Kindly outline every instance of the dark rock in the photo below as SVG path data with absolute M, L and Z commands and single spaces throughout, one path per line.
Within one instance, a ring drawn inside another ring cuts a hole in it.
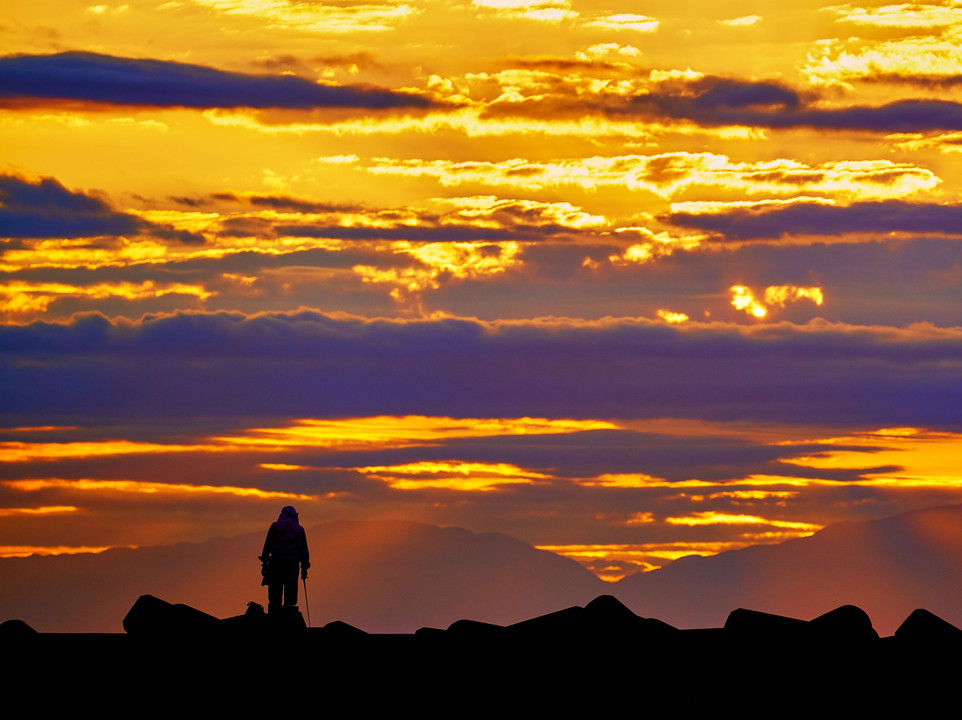
M 589 602 L 585 607 L 586 621 L 591 624 L 596 631 L 603 632 L 607 631 L 612 632 L 631 633 L 635 635 L 654 636 L 677 633 L 678 629 L 660 620 L 638 616 L 613 595 L 602 595 Z
M 588 713 L 597 707 L 599 692 L 618 692 L 635 704 L 634 688 L 641 678 L 648 689 L 650 708 L 683 706 L 704 713 L 716 711 L 720 701 L 749 691 L 754 708 L 772 708 L 790 702 L 791 714 L 823 713 L 827 707 L 856 711 L 890 709 L 901 701 L 916 709 L 920 695 L 950 699 L 958 669 L 953 651 L 962 647 L 962 631 L 925 610 L 916 610 L 891 638 L 879 639 L 864 611 L 845 605 L 810 621 L 743 609 L 732 611 L 724 628 L 681 630 L 656 620 L 639 617 L 610 596 L 506 627 L 468 620 L 455 621 L 447 630 L 426 627 L 413 634 L 371 634 L 340 621 L 304 631 L 296 608 L 285 614 L 267 614 L 252 605 L 244 615 L 222 621 L 188 607 L 142 595 L 123 621 L 127 634 L 43 634 L 16 620 L 0 624 L 0 674 L 19 692 L 24 686 L 38 694 L 52 672 L 36 672 L 54 661 L 57 685 L 71 688 L 71 700 L 108 680 L 131 704 L 170 693 L 171 714 L 199 697 L 212 703 L 234 702 L 231 712 L 248 713 L 260 701 L 265 713 L 276 708 L 276 693 L 255 684 L 225 693 L 242 679 L 275 668 L 292 688 L 311 688 L 320 681 L 343 696 L 378 704 L 376 714 L 395 714 L 399 702 L 430 702 L 438 714 L 450 714 L 468 703 L 481 714 L 503 713 L 505 707 L 553 715 Z M 294 710 L 305 714 L 318 711 L 316 692 L 294 693 Z M 36 638 L 25 642 L 5 642 L 20 632 Z
M 763 612 L 739 608 L 730 613 L 724 626 L 725 633 L 743 639 L 757 642 L 778 643 L 800 639 L 804 637 L 808 628 L 808 623 L 802 620 Z
M 877 640 L 879 636 L 872 625 L 871 619 L 862 609 L 852 605 L 843 605 L 810 621 L 808 625 L 812 634 L 820 640 L 836 643 L 849 642 L 860 642 Z
M 957 644 L 962 642 L 962 630 L 925 609 L 915 609 L 895 632 L 895 637 L 902 641 L 908 641 L 940 644 L 945 643 Z
M 267 613 L 266 618 L 269 625 L 273 630 L 284 632 L 296 632 L 308 629 L 307 625 L 302 614 L 296 606 L 283 606 Z
M 585 610 L 589 612 L 594 618 L 603 618 L 607 621 L 618 622 L 632 622 L 640 618 L 619 600 L 614 596 L 606 594 L 598 596 L 585 606 Z
M 266 633 L 270 628 L 270 623 L 262 605 L 255 602 L 249 602 L 247 609 L 243 615 L 226 618 L 221 621 L 222 628 L 225 632 L 249 634 L 256 633 Z
M 447 632 L 459 638 L 472 639 L 478 638 L 479 639 L 496 637 L 504 634 L 505 628 L 499 625 L 471 620 L 463 619 L 451 624 L 448 628 Z
M 428 640 L 435 640 L 444 638 L 447 634 L 446 630 L 440 628 L 430 627 L 422 627 L 415 632 L 415 637 Z
M 123 620 L 123 628 L 129 635 L 157 637 L 207 634 L 218 631 L 221 620 L 186 605 L 169 603 L 151 595 L 141 595 Z
M 506 627 L 514 636 L 527 638 L 531 640 L 561 640 L 565 638 L 570 639 L 573 634 L 583 635 L 585 631 L 584 613 L 585 609 L 579 606 L 574 606 L 565 609 L 519 622 Z
M 24 621 L 15 619 L 0 623 L 0 640 L 4 640 L 17 639 L 37 636 L 38 632 Z
M 366 637 L 368 633 L 360 629 L 341 621 L 333 621 L 323 626 L 324 635 L 332 638 L 343 639 Z

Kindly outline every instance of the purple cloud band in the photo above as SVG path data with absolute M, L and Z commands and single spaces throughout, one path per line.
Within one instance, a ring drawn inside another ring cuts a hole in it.
M 868 425 L 956 426 L 962 391 L 962 334 L 950 331 L 913 332 L 862 327 L 770 325 L 756 328 L 710 325 L 681 329 L 643 322 L 622 321 L 588 325 L 518 323 L 494 328 L 475 321 L 454 319 L 405 323 L 331 317 L 312 310 L 291 314 L 182 314 L 148 317 L 139 323 L 111 322 L 99 315 L 82 316 L 71 323 L 0 327 L 0 388 L 7 420 L 30 415 L 151 416 L 237 415 L 326 416 L 417 414 L 465 416 L 694 417 L 713 419 Z
M 916 203 L 897 200 L 871 202 L 858 202 L 848 206 L 837 206 L 809 203 L 771 208 L 755 209 L 736 208 L 722 213 L 702 214 L 674 213 L 664 218 L 672 223 L 679 226 L 718 233 L 731 240 L 747 240 L 777 238 L 784 235 L 835 235 L 854 232 L 873 233 L 891 232 L 957 234 L 962 230 L 962 205 L 952 204 Z
M 201 235 L 144 220 L 134 215 L 116 211 L 106 202 L 96 197 L 67 189 L 54 178 L 43 178 L 35 182 L 8 175 L 0 175 L 0 238 L 75 238 L 148 234 L 168 240 L 190 244 L 200 244 L 206 240 Z
M 0 99 L 63 100 L 137 106 L 205 108 L 262 108 L 305 109 L 344 107 L 377 109 L 427 107 L 433 103 L 424 97 L 377 87 L 316 84 L 299 77 L 283 75 L 252 75 L 225 71 L 199 65 L 149 59 L 137 59 L 83 52 L 67 52 L 51 55 L 16 55 L 0 58 Z

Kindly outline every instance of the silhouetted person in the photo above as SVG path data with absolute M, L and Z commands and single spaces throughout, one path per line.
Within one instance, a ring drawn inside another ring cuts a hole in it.
M 310 563 L 305 531 L 298 522 L 298 515 L 294 507 L 286 506 L 282 510 L 277 521 L 272 524 L 267 534 L 262 555 L 262 584 L 268 586 L 268 613 L 275 612 L 282 607 L 296 607 L 298 590 L 298 569 L 302 578 L 306 580 Z

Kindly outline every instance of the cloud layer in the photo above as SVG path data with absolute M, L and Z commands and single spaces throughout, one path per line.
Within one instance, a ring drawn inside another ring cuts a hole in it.
M 278 108 L 305 110 L 316 108 L 368 108 L 426 107 L 431 103 L 423 97 L 374 87 L 322 85 L 293 76 L 252 75 L 225 71 L 199 65 L 149 59 L 136 59 L 84 52 L 68 52 L 51 55 L 17 55 L 0 58 L 0 98 L 10 102 L 76 101 L 110 105 L 129 106 L 204 108 Z
M 962 500 L 958 426 L 962 261 L 959 250 L 962 13 L 934 4 L 866 8 L 801 0 L 745 14 L 705 1 L 648 4 L 643 14 L 564 0 L 420 0 L 360 3 L 206 0 L 90 5 L 52 1 L 9 4 L 0 27 L 0 126 L 5 140 L 0 197 L 0 554 L 143 545 L 259 530 L 278 502 L 297 502 L 309 520 L 392 516 L 505 532 L 570 554 L 608 578 L 693 554 L 796 537 L 828 523 Z
M 956 424 L 962 335 L 923 327 L 901 331 L 816 324 L 809 327 L 773 326 L 757 329 L 702 327 L 680 329 L 648 322 L 627 321 L 488 324 L 467 320 L 401 322 L 338 318 L 312 311 L 293 314 L 181 314 L 126 324 L 91 315 L 68 325 L 39 323 L 3 329 L 0 339 L 4 365 L 2 386 L 7 414 L 69 415 L 80 404 L 91 416 L 268 415 L 316 417 L 411 414 L 486 417 L 534 415 L 556 417 L 598 417 L 673 417 L 806 423 L 949 426 Z

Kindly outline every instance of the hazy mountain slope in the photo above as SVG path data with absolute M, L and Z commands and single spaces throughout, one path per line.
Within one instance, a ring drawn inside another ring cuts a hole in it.
M 681 627 L 710 627 L 722 625 L 731 610 L 741 607 L 809 619 L 845 603 L 864 608 L 881 634 L 891 634 L 913 609 L 923 607 L 962 627 L 962 504 L 907 513 L 872 522 L 843 523 L 827 527 L 813 536 L 770 546 L 756 546 L 711 557 L 682 558 L 660 570 L 628 577 L 615 585 L 613 593 L 639 614 L 658 618 Z
M 476 534 L 460 528 L 441 528 L 409 522 L 385 522 L 338 522 L 307 529 L 312 561 L 308 586 L 310 613 L 314 626 L 338 619 L 372 632 L 412 632 L 422 626 L 445 626 L 463 617 L 502 624 L 514 622 L 576 604 L 586 603 L 609 587 L 575 562 L 537 549 L 503 534 Z M 251 599 L 266 605 L 266 589 L 260 585 L 259 556 L 264 535 L 257 534 L 197 543 L 131 550 L 113 550 L 101 554 L 0 560 L 0 620 L 18 618 L 43 631 L 81 631 L 120 632 L 123 617 L 140 594 L 152 594 L 172 602 L 182 602 L 222 618 L 243 613 Z
M 307 530 L 313 563 L 308 588 L 312 624 L 341 620 L 373 632 L 411 632 L 422 626 L 444 627 L 461 618 L 508 624 L 588 601 L 604 592 L 615 595 L 641 616 L 658 618 L 679 627 L 721 627 L 731 610 L 741 607 L 808 619 L 847 603 L 866 610 L 880 634 L 890 634 L 916 608 L 925 608 L 962 627 L 962 509 L 961 505 L 916 511 L 873 522 L 835 524 L 810 537 L 770 546 L 757 546 L 706 558 L 684 558 L 654 572 L 631 576 L 614 585 L 604 583 L 576 563 L 501 534 L 476 534 L 460 528 L 441 528 L 409 522 L 335 522 Z M 222 618 L 243 613 L 249 600 L 266 604 L 266 588 L 261 587 L 258 560 L 264 536 L 260 533 L 206 542 L 84 555 L 0 560 L 0 620 L 19 618 L 42 631 L 121 631 L 121 620 L 140 594 L 152 594 L 172 602 L 185 603 Z

